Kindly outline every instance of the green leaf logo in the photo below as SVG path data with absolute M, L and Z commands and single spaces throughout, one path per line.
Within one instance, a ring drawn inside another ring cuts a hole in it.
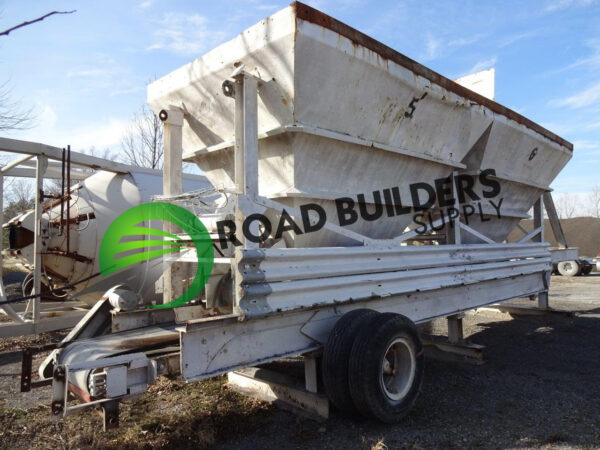
M 197 252 L 198 262 L 197 270 L 193 281 L 188 289 L 181 296 L 166 304 L 154 305 L 150 307 L 161 309 L 182 306 L 198 295 L 204 287 L 212 271 L 214 260 L 213 243 L 205 226 L 193 213 L 179 206 L 168 203 L 155 202 L 142 204 L 129 209 L 117 217 L 107 229 L 100 245 L 99 262 L 101 274 L 106 276 L 131 265 L 170 253 L 179 251 L 185 245 L 185 241 L 174 234 L 158 229 L 146 227 L 142 224 L 154 220 L 172 223 L 183 230 L 190 238 Z

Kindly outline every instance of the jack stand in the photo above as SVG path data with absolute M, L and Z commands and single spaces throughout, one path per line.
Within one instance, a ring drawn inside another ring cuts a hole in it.
M 463 323 L 464 313 L 460 313 L 447 317 L 448 335 L 447 340 L 441 336 L 428 336 L 423 339 L 423 344 L 425 345 L 426 355 L 433 358 L 442 360 L 461 361 L 479 365 L 484 363 L 484 346 L 468 342 L 464 339 L 463 328 Z
M 115 429 L 119 427 L 119 401 L 108 401 L 110 402 L 103 403 L 101 408 L 102 410 L 103 423 L 103 427 L 104 431 Z
M 305 389 L 309 392 L 316 394 L 318 391 L 318 381 L 317 360 L 316 356 L 313 352 L 304 357 Z
M 48 378 L 35 381 L 32 380 L 33 376 L 32 370 L 33 362 L 33 356 L 38 353 L 56 349 L 58 344 L 47 344 L 43 345 L 26 347 L 22 349 L 21 381 L 20 392 L 29 392 L 31 389 L 50 385 L 52 384 L 52 378 Z
M 272 404 L 295 413 L 320 421 L 329 417 L 329 401 L 326 396 L 317 392 L 317 379 L 318 381 L 316 354 L 305 355 L 304 364 L 305 382 L 303 386 L 299 379 L 281 372 L 257 367 L 251 367 L 228 373 L 228 386 L 240 393 Z
M 463 323 L 464 313 L 462 313 L 447 317 L 448 337 L 448 341 L 452 344 L 458 344 L 464 342 L 463 331 Z
M 545 292 L 540 292 L 538 295 L 538 308 L 543 310 L 546 309 L 550 309 L 549 304 L 549 298 L 548 291 L 543 291 Z

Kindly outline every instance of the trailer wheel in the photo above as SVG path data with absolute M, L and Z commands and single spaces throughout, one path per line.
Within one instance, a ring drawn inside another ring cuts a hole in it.
M 352 349 L 350 357 L 349 383 L 351 395 L 357 409 L 365 416 L 375 418 L 387 423 L 394 423 L 406 416 L 412 407 L 419 393 L 422 383 L 424 364 L 423 346 L 417 329 L 414 323 L 406 317 L 398 314 L 385 313 L 378 316 L 359 332 Z
M 563 261 L 557 264 L 557 268 L 558 272 L 562 275 L 571 277 L 575 276 L 579 273 L 580 267 L 577 261 Z
M 350 414 L 357 412 L 350 394 L 348 376 L 349 359 L 354 340 L 359 330 L 365 322 L 378 315 L 375 311 L 367 309 L 356 309 L 345 314 L 339 319 L 330 333 L 324 349 L 322 364 L 322 370 L 323 382 L 327 395 L 334 406 L 341 411 Z

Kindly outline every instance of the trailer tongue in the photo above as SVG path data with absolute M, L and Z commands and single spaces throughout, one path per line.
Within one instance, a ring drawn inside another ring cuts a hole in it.
M 165 123 L 165 195 L 159 200 L 173 202 L 195 212 L 210 234 L 216 250 L 212 272 L 204 289 L 189 305 L 171 310 L 138 309 L 117 312 L 97 307 L 41 368 L 41 375 L 54 377 L 53 417 L 58 418 L 86 405 L 102 405 L 113 426 L 116 403 L 145 389 L 161 371 L 172 368 L 175 351 L 183 379 L 197 380 L 293 355 L 306 355 L 324 348 L 323 367 L 327 394 L 334 404 L 391 423 L 408 413 L 418 392 L 422 374 L 422 344 L 414 325 L 508 299 L 537 295 L 546 302 L 552 258 L 543 237 L 543 194 L 573 154 L 571 144 L 518 114 L 447 79 L 361 33 L 301 3 L 294 3 L 200 58 L 149 85 L 148 102 Z M 164 296 L 169 302 L 193 283 L 184 268 L 202 263 L 194 248 L 194 237 L 179 233 L 187 248 L 164 256 L 171 288 Z M 185 161 L 197 163 L 223 199 L 207 207 L 204 194 L 181 193 L 181 149 Z M 507 236 L 533 207 L 535 229 L 516 242 L 506 243 Z M 314 363 L 307 365 L 307 389 L 315 390 Z M 67 404 L 68 392 L 75 392 L 85 403 L 74 407 Z

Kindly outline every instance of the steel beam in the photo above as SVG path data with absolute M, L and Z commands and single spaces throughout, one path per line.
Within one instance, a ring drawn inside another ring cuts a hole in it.
M 266 369 L 251 367 L 228 373 L 228 386 L 241 393 L 276 405 L 313 418 L 322 418 L 327 419 L 329 415 L 329 399 L 324 395 L 320 395 L 315 392 L 308 391 L 299 386 L 294 378 L 285 374 Z
M 75 310 L 58 313 L 50 317 L 44 317 L 36 323 L 14 320 L 19 323 L 7 322 L 0 325 L 0 338 L 4 338 L 20 336 L 31 334 L 42 333 L 70 328 L 76 325 L 85 315 L 86 311 Z
M 463 327 L 463 323 L 464 313 L 452 315 L 447 317 L 448 339 L 451 344 L 456 344 L 460 343 L 464 340 Z
M 550 192 L 545 192 L 543 195 L 543 204 L 545 208 L 553 234 L 556 239 L 558 243 L 560 248 L 568 248 L 567 242 L 555 207 L 552 196 Z
M 36 172 L 34 168 L 23 167 L 15 167 L 8 170 L 4 173 L 5 176 L 25 178 L 36 178 Z M 62 175 L 60 167 L 49 167 L 45 173 L 44 178 L 57 179 L 61 179 Z M 90 172 L 86 173 L 74 171 L 71 171 L 71 178 L 74 180 L 83 180 L 94 174 Z
M 170 107 L 169 109 L 161 111 L 160 116 L 163 121 L 164 126 L 163 181 L 163 194 L 166 198 L 183 193 L 182 174 L 182 131 L 184 115 L 182 109 L 175 107 Z M 182 273 L 183 268 L 181 263 L 176 262 L 171 264 L 165 261 L 165 270 L 163 274 L 163 303 L 168 303 L 182 295 L 184 289 Z M 173 234 L 178 232 L 178 228 L 172 224 L 166 222 L 162 225 L 166 231 Z
M 7 138 L 0 138 L 0 151 L 38 156 L 44 156 L 51 160 L 62 161 L 62 149 L 44 144 Z M 132 171 L 157 174 L 157 171 L 152 169 L 146 169 L 116 162 L 88 155 L 82 153 L 72 152 L 71 157 L 72 163 L 98 170 L 105 170 L 111 172 L 124 173 L 128 173 Z
M 4 173 L 13 168 L 21 164 L 23 164 L 32 158 L 33 158 L 33 155 L 26 155 L 24 156 L 16 159 L 4 166 L 0 169 L 0 172 Z
M 537 272 L 507 278 L 441 288 L 433 291 L 396 295 L 384 298 L 375 298 L 325 305 L 313 310 L 301 309 L 283 314 L 240 322 L 237 317 L 213 320 L 209 319 L 191 321 L 181 328 L 182 376 L 187 380 L 192 381 L 283 358 L 318 350 L 327 340 L 330 330 L 344 313 L 357 308 L 369 308 L 381 312 L 392 312 L 402 314 L 419 323 L 505 300 L 537 293 L 545 288 L 541 274 Z

